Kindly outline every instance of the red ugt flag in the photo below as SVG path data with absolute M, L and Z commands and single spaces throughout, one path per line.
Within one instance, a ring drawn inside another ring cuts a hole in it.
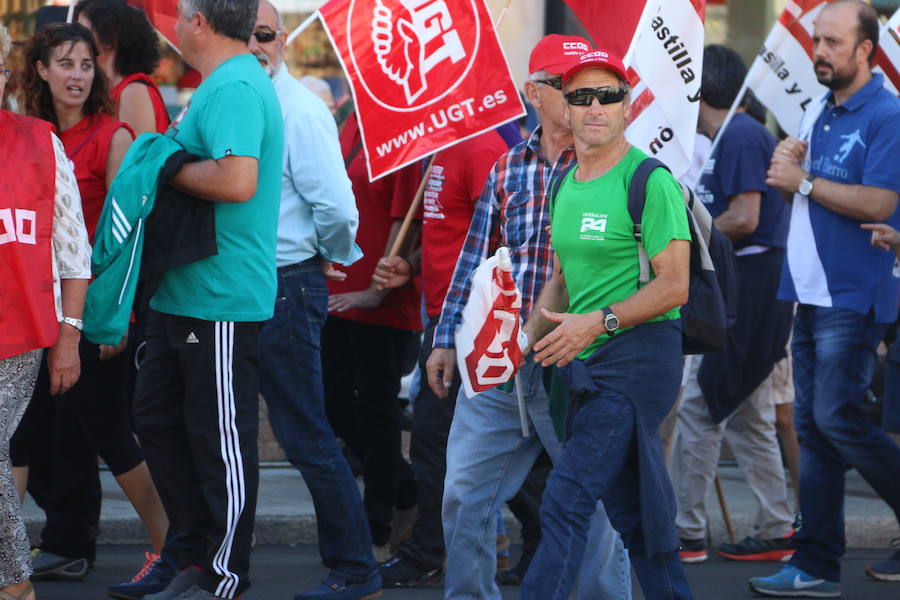
M 143 10 L 146 14 L 153 27 L 162 35 L 173 48 L 178 48 L 178 42 L 175 32 L 175 24 L 178 19 L 177 0 L 128 0 L 129 4 L 134 7 Z
M 331 0 L 319 10 L 326 29 L 350 80 L 359 118 L 370 180 L 374 180 L 434 152 L 521 116 L 524 111 L 484 0 Z
M 489 258 L 473 272 L 471 291 L 467 303 L 462 312 L 462 321 L 455 338 L 459 371 L 466 394 L 470 398 L 476 394 L 511 380 L 517 371 L 522 359 L 520 343 L 520 316 L 522 301 L 512 274 L 512 268 L 508 248 L 500 247 L 494 256 Z

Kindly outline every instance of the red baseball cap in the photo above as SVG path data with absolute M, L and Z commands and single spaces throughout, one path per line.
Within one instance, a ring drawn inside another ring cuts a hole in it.
M 613 54 L 603 50 L 596 49 L 580 55 L 577 62 L 564 72 L 562 79 L 564 83 L 568 82 L 575 74 L 585 69 L 594 68 L 604 69 L 613 72 L 625 81 L 629 82 L 626 70 L 620 58 Z
M 573 64 L 577 62 L 580 56 L 586 52 L 589 52 L 592 48 L 589 42 L 580 36 L 570 36 L 555 34 L 551 34 L 544 37 L 536 44 L 531 53 L 529 61 L 529 74 L 544 70 L 552 74 L 562 74 Z

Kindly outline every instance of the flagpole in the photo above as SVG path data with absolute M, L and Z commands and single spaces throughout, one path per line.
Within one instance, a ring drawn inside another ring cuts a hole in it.
M 290 45 L 296 38 L 303 31 L 319 16 L 319 12 L 315 11 L 298 27 L 287 37 L 286 45 Z
M 74 15 L 74 11 L 77 0 L 70 0 L 69 2 L 67 14 L 66 23 L 71 24 L 73 21 Z
M 411 226 L 414 216 L 418 212 L 418 207 L 422 200 L 428 179 L 436 154 L 435 152 L 430 158 L 416 193 L 409 208 L 387 257 L 390 258 L 397 256 L 403 244 Z
M 749 87 L 748 83 L 750 76 L 749 72 L 739 91 L 722 124 L 719 128 L 707 154 L 703 162 L 704 167 L 713 154 L 725 130 L 729 124 L 741 103 L 741 102 Z
M 506 0 L 505 4 L 498 18 L 497 23 L 494 30 L 499 29 L 503 21 L 512 2 L 512 0 Z

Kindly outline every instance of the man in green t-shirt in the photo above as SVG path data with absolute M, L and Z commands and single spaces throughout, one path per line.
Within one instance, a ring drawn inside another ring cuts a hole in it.
M 202 74 L 203 82 L 166 133 L 201 160 L 186 164 L 172 181 L 184 191 L 213 203 L 218 254 L 166 272 L 150 303 L 147 331 L 147 350 L 138 379 L 134 410 L 136 427 L 158 490 L 169 517 L 178 567 L 183 570 L 162 593 L 146 596 L 151 600 L 235 599 L 250 585 L 248 574 L 258 480 L 257 450 L 260 322 L 272 317 L 276 291 L 276 244 L 284 137 L 280 106 L 272 82 L 247 47 L 257 16 L 258 0 L 180 0 L 175 30 L 184 59 Z
M 620 59 L 602 50 L 585 53 L 563 78 L 568 118 L 574 134 L 577 164 L 564 178 L 551 208 L 551 237 L 555 255 L 554 275 L 545 287 L 525 330 L 534 345 L 534 360 L 545 366 L 557 365 L 570 394 L 565 448 L 548 481 L 541 511 L 542 541 L 522 586 L 522 599 L 531 600 L 568 597 L 584 553 L 589 518 L 598 499 L 606 506 L 612 524 L 622 535 L 646 599 L 686 599 L 692 597 L 677 551 L 678 541 L 674 525 L 674 498 L 656 431 L 677 397 L 681 372 L 680 305 L 687 301 L 691 237 L 681 190 L 669 172 L 658 168 L 649 177 L 641 228 L 643 246 L 651 264 L 651 280 L 639 287 L 639 250 L 627 204 L 627 192 L 631 177 L 646 155 L 626 142 L 624 133 L 630 111 L 628 78 Z

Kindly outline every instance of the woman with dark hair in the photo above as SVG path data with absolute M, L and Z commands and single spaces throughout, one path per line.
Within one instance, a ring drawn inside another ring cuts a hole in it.
M 3 225 L 0 237 L 0 279 L 5 283 L 0 298 L 0 365 L 0 600 L 36 600 L 30 580 L 31 564 L 28 537 L 21 517 L 9 452 L 9 442 L 31 398 L 44 348 L 49 348 L 47 363 L 49 384 L 54 393 L 66 392 L 78 380 L 80 367 L 78 348 L 82 312 L 90 271 L 90 249 L 84 224 L 76 182 L 62 144 L 46 122 L 0 110 L 0 127 L 3 142 L 0 146 L 0 221 Z M 11 42 L 7 29 L 0 23 L 0 98 L 12 71 L 5 65 Z
M 154 72 L 160 61 L 159 41 L 156 33 L 143 12 L 129 5 L 123 0 L 83 0 L 77 4 L 75 14 L 78 22 L 91 30 L 95 38 L 99 52 L 97 59 L 99 66 L 111 84 L 110 96 L 117 107 L 119 120 L 129 123 L 136 135 L 147 132 L 166 132 L 169 121 L 163 97 L 157 85 L 149 76 Z
M 26 66 L 21 78 L 21 91 L 24 111 L 28 115 L 46 120 L 55 126 L 70 158 L 74 162 L 91 241 L 105 198 L 106 192 L 134 136 L 128 125 L 114 118 L 114 109 L 108 95 L 108 84 L 104 76 L 96 70 L 98 53 L 90 31 L 79 24 L 50 25 L 30 40 L 25 49 Z
M 99 499 L 92 489 L 98 487 L 96 456 L 101 455 L 141 518 L 153 543 L 153 554 L 148 554 L 148 564 L 152 566 L 158 559 L 169 524 L 145 462 L 131 430 L 128 399 L 119 384 L 128 378 L 129 361 L 119 347 L 99 346 L 82 339 L 79 349 L 83 376 L 62 401 L 56 401 L 44 375 L 39 376 L 33 402 L 13 442 L 13 461 L 18 466 L 31 465 L 33 476 L 27 487 L 48 517 L 33 564 L 35 578 L 48 575 L 58 578 L 79 579 L 85 576 L 94 556 Z M 134 136 L 128 125 L 116 119 L 107 94 L 107 80 L 97 67 L 97 51 L 91 31 L 80 24 L 51 25 L 30 39 L 25 49 L 25 67 L 22 77 L 23 106 L 28 114 L 53 123 L 74 166 L 89 238 L 93 238 L 109 186 Z

